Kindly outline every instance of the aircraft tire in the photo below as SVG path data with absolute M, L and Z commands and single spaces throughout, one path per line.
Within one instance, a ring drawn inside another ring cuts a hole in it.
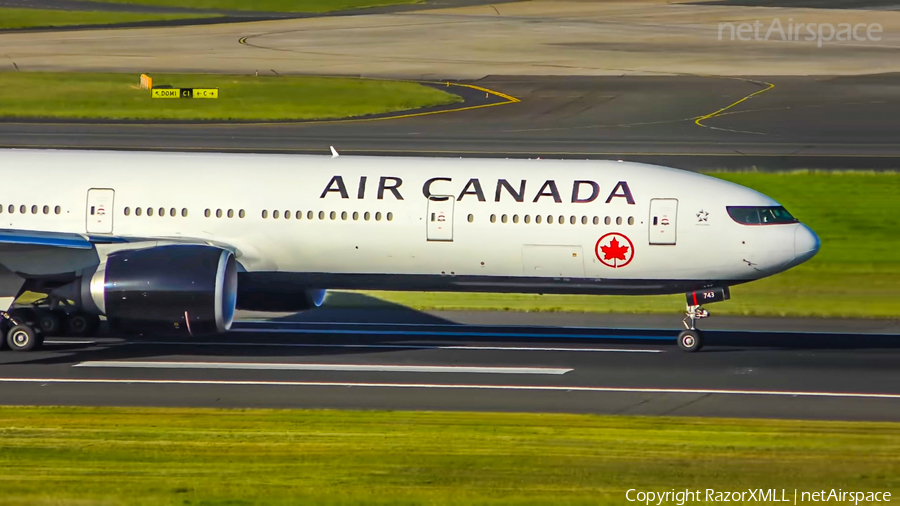
M 67 336 L 80 337 L 91 337 L 95 335 L 100 325 L 100 318 L 94 315 L 82 313 L 76 313 L 67 317 L 65 323 L 65 332 Z
M 39 347 L 43 340 L 35 331 L 33 328 L 27 325 L 15 325 L 7 332 L 5 341 L 8 347 L 13 351 L 22 352 L 31 351 Z
M 681 332 L 678 337 L 677 342 L 678 346 L 682 351 L 691 353 L 699 351 L 703 347 L 702 333 L 698 330 L 686 330 Z
M 60 317 L 55 312 L 44 309 L 35 312 L 35 324 L 42 334 L 48 336 L 57 336 L 62 333 L 63 327 Z

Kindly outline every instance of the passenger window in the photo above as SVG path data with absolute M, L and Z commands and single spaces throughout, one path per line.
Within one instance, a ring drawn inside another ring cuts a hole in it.
M 283 215 L 284 219 L 290 219 L 291 217 L 291 213 L 289 210 L 285 210 Z
M 329 218 L 332 220 L 335 220 L 337 216 L 335 211 L 331 211 L 329 214 Z
M 599 225 L 600 221 L 600 220 L 598 216 L 594 216 L 593 219 L 593 225 Z
M 296 211 L 295 215 L 295 219 L 299 220 L 303 218 L 303 214 L 302 211 Z
M 524 222 L 525 224 L 529 224 L 531 222 L 531 218 L 530 215 L 525 215 L 524 218 Z
M 516 224 L 519 222 L 519 216 L 517 215 L 513 215 L 512 220 L 513 223 Z
M 501 217 L 501 222 L 505 224 L 506 222 L 507 224 L 507 215 L 505 214 L 504 213 Z
M 135 215 L 137 216 L 141 216 L 142 214 L 142 208 L 141 208 L 137 207 L 139 208 L 135 208 Z
M 157 214 L 161 217 L 165 217 L 165 215 L 166 213 L 164 208 L 159 208 L 159 213 Z
M 206 218 L 209 218 L 211 215 L 211 210 L 209 209 L 205 209 L 204 214 Z
M 177 213 L 177 211 L 175 208 L 171 208 L 169 212 L 170 216 L 171 217 L 175 217 Z
M 588 217 L 586 216 L 582 216 L 581 222 L 583 225 L 587 225 L 588 223 Z
M 468 214 L 467 219 L 468 223 L 473 223 L 474 221 L 474 215 L 472 214 Z
M 490 222 L 492 223 L 496 223 L 496 215 L 494 214 L 493 213 L 490 217 Z
M 576 216 L 570 216 L 570 224 L 574 225 L 575 223 L 576 225 L 577 220 Z
M 546 220 L 547 224 L 553 224 L 554 220 L 553 216 L 552 215 L 548 215 Z
M 346 221 L 348 217 L 348 213 L 345 211 L 341 213 L 341 219 L 345 221 Z
M 604 223 L 606 225 L 610 225 L 611 223 L 611 219 L 608 215 L 606 218 L 605 216 Z
M 628 225 L 634 225 L 635 219 L 634 221 L 634 217 L 629 217 L 628 220 Z
M 392 212 L 388 212 L 386 216 L 387 221 L 392 221 L 393 217 L 393 213 Z
M 622 217 L 617 217 L 616 220 L 616 224 L 618 225 L 622 225 L 623 221 Z
M 540 215 L 536 215 L 535 218 L 535 222 L 536 224 L 540 224 L 542 221 L 542 216 Z
M 38 210 L 38 206 L 36 205 L 32 205 L 31 209 L 31 213 L 33 214 L 37 214 Z
M 376 212 L 375 215 L 375 221 L 380 221 L 382 217 L 382 216 L 381 212 Z
M 369 221 L 370 219 L 370 214 L 369 212 L 365 212 L 364 215 L 364 219 L 365 221 Z
M 222 209 L 217 209 L 216 212 L 216 217 L 218 218 L 222 218 L 223 214 L 223 213 Z M 275 218 L 279 217 L 277 215 L 277 211 L 276 211 L 273 217 Z
M 126 216 L 130 216 L 131 212 L 130 208 L 129 207 L 125 207 L 124 210 L 124 215 Z
M 153 216 L 153 212 L 154 212 L 153 208 L 149 208 L 148 206 L 147 211 L 147 216 Z
M 21 204 L 19 210 L 20 214 L 26 214 L 26 206 Z
M 55 206 L 54 211 L 57 215 L 61 213 L 61 207 L 59 206 Z
M 353 212 L 352 217 L 353 221 L 358 221 L 359 217 L 359 213 L 357 212 Z
M 234 211 L 231 209 L 230 208 L 227 212 L 227 217 L 230 219 L 234 217 Z
M 183 217 L 187 217 L 188 216 L 188 212 L 187 208 L 182 208 L 181 212 L 181 216 Z
M 325 218 L 325 212 L 323 211 L 319 211 L 318 215 L 318 219 L 320 220 L 324 220 Z
M 280 213 L 278 210 L 274 210 L 272 213 L 272 217 L 273 219 L 277 219 L 280 217 Z
M 43 207 L 43 214 L 48 215 L 50 211 L 49 206 L 45 205 Z
M 267 219 L 268 217 L 268 212 L 267 210 L 263 210 L 262 213 L 262 217 L 263 219 Z
M 239 211 L 239 218 L 242 218 L 242 220 L 245 216 L 245 212 L 243 209 Z

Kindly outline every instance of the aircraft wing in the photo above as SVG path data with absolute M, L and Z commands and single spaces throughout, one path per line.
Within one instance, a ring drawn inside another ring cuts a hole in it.
M 62 248 L 67 249 L 90 250 L 97 244 L 110 244 L 140 242 L 159 241 L 190 244 L 210 244 L 210 241 L 196 238 L 184 237 L 173 238 L 169 237 L 136 237 L 100 236 L 75 233 L 38 231 L 15 229 L 0 229 L 0 249 L 4 245 L 25 245 Z M 227 245 L 217 244 L 217 246 L 230 249 Z

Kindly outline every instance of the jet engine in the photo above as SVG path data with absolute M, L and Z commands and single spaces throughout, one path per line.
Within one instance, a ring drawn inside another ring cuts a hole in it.
M 91 276 L 85 276 L 80 283 L 81 300 L 84 310 L 107 316 L 110 322 L 121 330 L 134 330 L 196 335 L 226 332 L 230 328 L 235 314 L 237 295 L 237 264 L 232 252 L 211 246 L 195 245 L 168 245 L 142 249 L 116 251 L 109 255 Z

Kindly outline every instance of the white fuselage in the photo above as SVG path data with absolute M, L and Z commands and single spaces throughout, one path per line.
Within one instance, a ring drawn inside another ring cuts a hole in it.
M 576 161 L 275 155 L 196 153 L 0 150 L 0 175 L 9 183 L 0 188 L 0 228 L 82 234 L 103 242 L 104 236 L 137 241 L 197 241 L 232 248 L 244 273 L 298 274 L 297 282 L 332 288 L 432 289 L 593 293 L 666 293 L 711 283 L 735 284 L 774 274 L 810 258 L 818 247 L 816 237 L 801 223 L 760 226 L 739 225 L 726 211 L 726 206 L 778 206 L 771 198 L 735 184 L 690 172 L 649 165 L 608 161 Z M 44 260 L 0 253 L 0 262 L 12 271 L 41 275 L 80 267 L 55 263 L 51 254 Z M 122 244 L 97 245 L 96 262 Z

